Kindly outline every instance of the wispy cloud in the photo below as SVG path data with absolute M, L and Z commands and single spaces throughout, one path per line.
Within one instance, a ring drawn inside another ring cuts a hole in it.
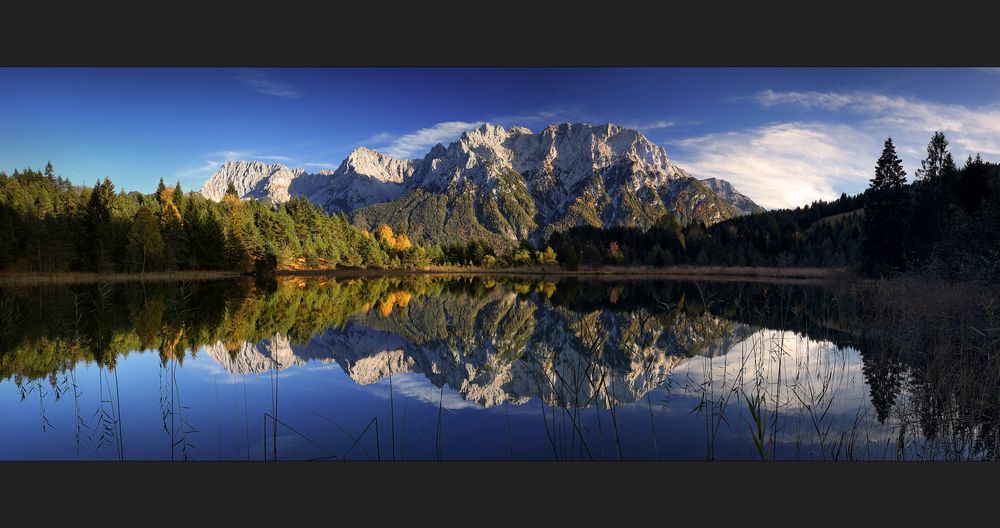
M 780 123 L 746 130 L 711 134 L 680 140 L 671 144 L 676 162 L 698 178 L 718 177 L 728 181 L 763 207 L 771 208 L 794 207 L 806 204 L 818 199 L 832 200 L 842 192 L 858 192 L 865 187 L 881 144 L 874 138 L 849 126 L 820 123 Z
M 280 97 L 291 98 L 299 98 L 303 96 L 295 87 L 288 83 L 279 81 L 273 79 L 264 71 L 253 69 L 238 69 L 236 76 L 238 80 L 255 91 L 262 94 Z
M 195 184 L 199 186 L 221 167 L 226 161 L 243 160 L 256 160 L 270 162 L 279 162 L 294 165 L 297 160 L 288 156 L 268 154 L 260 154 L 253 150 L 222 150 L 206 153 L 201 160 L 192 163 L 175 171 L 173 177 L 180 179 L 181 183 Z
M 1000 104 L 974 106 L 935 103 L 919 99 L 866 92 L 806 92 L 766 90 L 757 94 L 754 99 L 765 108 L 786 105 L 808 110 L 818 109 L 833 112 L 847 112 L 863 116 L 860 127 L 882 136 L 890 135 L 899 139 L 902 146 L 920 152 L 935 130 L 944 132 L 953 146 L 953 153 L 961 157 L 977 153 L 996 156 L 1000 155 Z
M 982 73 L 993 75 L 1000 76 L 1000 68 L 996 67 L 981 67 L 977 68 L 973 68 L 973 69 Z
M 383 131 L 363 140 L 358 144 L 379 150 L 388 155 L 399 158 L 411 158 L 423 156 L 438 142 L 446 145 L 458 139 L 463 132 L 475 129 L 486 123 L 496 124 L 508 127 L 518 125 L 530 128 L 572 121 L 594 121 L 583 116 L 578 110 L 555 109 L 494 116 L 475 121 L 454 121 L 442 122 L 403 135 L 394 135 Z M 665 122 L 652 122 L 653 125 L 670 126 Z
M 180 180 L 182 184 L 185 183 L 196 183 L 200 186 L 212 174 L 219 169 L 223 162 L 216 160 L 205 159 L 195 164 L 180 168 L 174 172 L 173 177 Z
M 411 158 L 424 155 L 431 148 L 438 143 L 446 144 L 457 139 L 463 132 L 474 129 L 485 123 L 484 121 L 473 122 L 455 121 L 449 121 L 436 124 L 430 127 L 420 129 L 412 133 L 403 135 L 393 140 L 384 150 L 386 154 L 399 158 Z
M 676 161 L 699 177 L 720 177 L 729 181 L 764 207 L 794 207 L 819 199 L 833 199 L 842 192 L 859 192 L 866 187 L 885 137 L 892 136 L 910 179 L 923 156 L 927 142 L 935 131 L 944 131 L 950 142 L 952 154 L 959 160 L 970 154 L 1000 155 L 1000 105 L 972 106 L 936 103 L 915 98 L 860 91 L 847 92 L 789 91 L 764 90 L 751 98 L 763 108 L 789 107 L 816 113 L 813 120 L 776 123 L 749 129 L 704 135 L 670 143 Z
M 304 162 L 300 164 L 303 167 L 315 168 L 326 169 L 333 169 L 335 168 L 340 164 L 328 162 Z
M 653 120 L 655 121 L 641 122 L 627 122 L 621 123 L 624 127 L 641 131 L 656 130 L 672 127 L 676 125 L 676 121 L 660 120 Z
M 208 153 L 204 156 L 207 158 L 218 158 L 226 161 L 233 160 L 255 160 L 268 161 L 295 162 L 294 158 L 282 155 L 264 154 L 260 154 L 252 150 L 225 150 Z
M 358 145 L 374 148 L 386 145 L 393 140 L 394 136 L 388 132 L 382 131 L 362 140 Z

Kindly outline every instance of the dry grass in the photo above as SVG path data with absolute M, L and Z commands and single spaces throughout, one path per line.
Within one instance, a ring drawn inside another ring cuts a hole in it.
M 316 275 L 354 277 L 365 276 L 454 275 L 540 276 L 551 277 L 605 277 L 617 280 L 668 277 L 672 278 L 753 281 L 761 280 L 772 281 L 795 280 L 822 281 L 852 278 L 854 273 L 845 268 L 779 268 L 757 267 L 691 266 L 650 267 L 644 266 L 617 266 L 585 267 L 575 270 L 566 270 L 554 265 L 542 266 L 510 267 L 430 266 L 408 269 L 349 269 L 345 268 L 329 270 L 280 270 L 276 275 Z

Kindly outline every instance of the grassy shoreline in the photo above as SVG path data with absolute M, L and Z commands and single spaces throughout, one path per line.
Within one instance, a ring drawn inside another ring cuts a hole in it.
M 696 266 L 649 267 L 631 266 L 611 266 L 565 270 L 557 266 L 529 266 L 517 268 L 496 268 L 449 266 L 429 266 L 411 269 L 385 269 L 283 270 L 276 272 L 276 276 L 308 276 L 312 275 L 353 277 L 370 276 L 427 275 L 487 275 L 510 276 L 574 277 L 628 279 L 635 278 L 704 278 L 740 280 L 782 280 L 786 279 L 829 280 L 853 277 L 853 272 L 844 268 L 788 268 Z
M 277 270 L 274 276 L 318 276 L 341 277 L 397 276 L 420 275 L 493 275 L 500 276 L 573 277 L 621 279 L 666 278 L 728 280 L 830 280 L 854 276 L 849 270 L 840 268 L 788 268 L 697 266 L 647 267 L 611 266 L 573 270 L 565 270 L 557 266 L 530 266 L 518 268 L 498 268 L 447 266 L 429 266 L 411 269 L 349 269 Z M 143 281 L 209 280 L 240 277 L 240 273 L 232 271 L 175 271 L 150 273 L 38 272 L 0 272 L 0 285 L 83 283 Z

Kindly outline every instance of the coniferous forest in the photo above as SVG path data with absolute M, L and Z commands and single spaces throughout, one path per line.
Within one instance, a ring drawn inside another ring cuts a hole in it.
M 891 139 L 887 139 L 866 192 L 792 209 L 774 210 L 737 217 L 708 226 L 700 222 L 683 225 L 666 213 L 649 229 L 578 226 L 554 234 L 534 245 L 527 241 L 501 248 L 479 240 L 447 245 L 410 241 L 404 229 L 382 225 L 373 233 L 354 227 L 344 215 L 329 215 L 300 197 L 278 205 L 256 200 L 239 200 L 234 188 L 218 203 L 160 182 L 155 194 L 119 191 L 107 177 L 92 187 L 75 186 L 55 173 L 50 162 L 42 172 L 29 169 L 0 174 L 0 270 L 54 272 L 77 271 L 139 273 L 157 271 L 191 270 L 272 271 L 276 269 L 405 268 L 433 265 L 517 266 L 558 264 L 567 269 L 613 265 L 672 266 L 844 267 L 879 275 L 913 271 L 955 278 L 970 278 L 1000 275 L 1000 165 L 969 157 L 960 168 L 952 158 L 945 135 L 936 132 L 928 145 L 926 157 L 909 181 Z
M 615 264 L 660 266 L 667 265 L 797 267 L 845 267 L 880 276 L 910 271 L 950 278 L 984 278 L 1000 276 L 1000 165 L 969 157 L 959 169 L 948 150 L 948 143 L 943 133 L 936 133 L 928 145 L 926 157 L 909 181 L 891 139 L 887 139 L 867 191 L 853 196 L 844 195 L 831 202 L 819 201 L 794 209 L 772 210 L 731 219 L 708 226 L 698 222 L 682 226 L 667 214 L 648 230 L 622 229 L 603 230 L 587 226 L 578 226 L 552 236 L 546 241 L 557 253 L 561 264 L 568 267 Z

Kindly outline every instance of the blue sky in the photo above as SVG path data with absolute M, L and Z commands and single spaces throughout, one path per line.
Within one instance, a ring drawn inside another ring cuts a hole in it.
M 766 207 L 792 206 L 864 190 L 886 135 L 896 139 L 908 176 L 917 166 L 932 132 L 944 130 L 958 159 L 979 152 L 988 160 L 1000 160 L 1000 71 L 993 69 L 726 69 L 722 68 L 560 69 L 213 69 L 72 69 L 32 69 L 0 69 L 0 170 L 42 166 L 51 159 L 57 173 L 86 185 L 106 176 L 125 189 L 152 192 L 160 176 L 193 191 L 227 159 L 258 159 L 313 171 L 337 166 L 355 146 L 364 145 L 399 157 L 420 157 L 438 141 L 445 144 L 482 122 L 525 126 L 536 131 L 553 122 L 615 123 L 640 129 L 682 167 L 699 177 L 722 177 Z

